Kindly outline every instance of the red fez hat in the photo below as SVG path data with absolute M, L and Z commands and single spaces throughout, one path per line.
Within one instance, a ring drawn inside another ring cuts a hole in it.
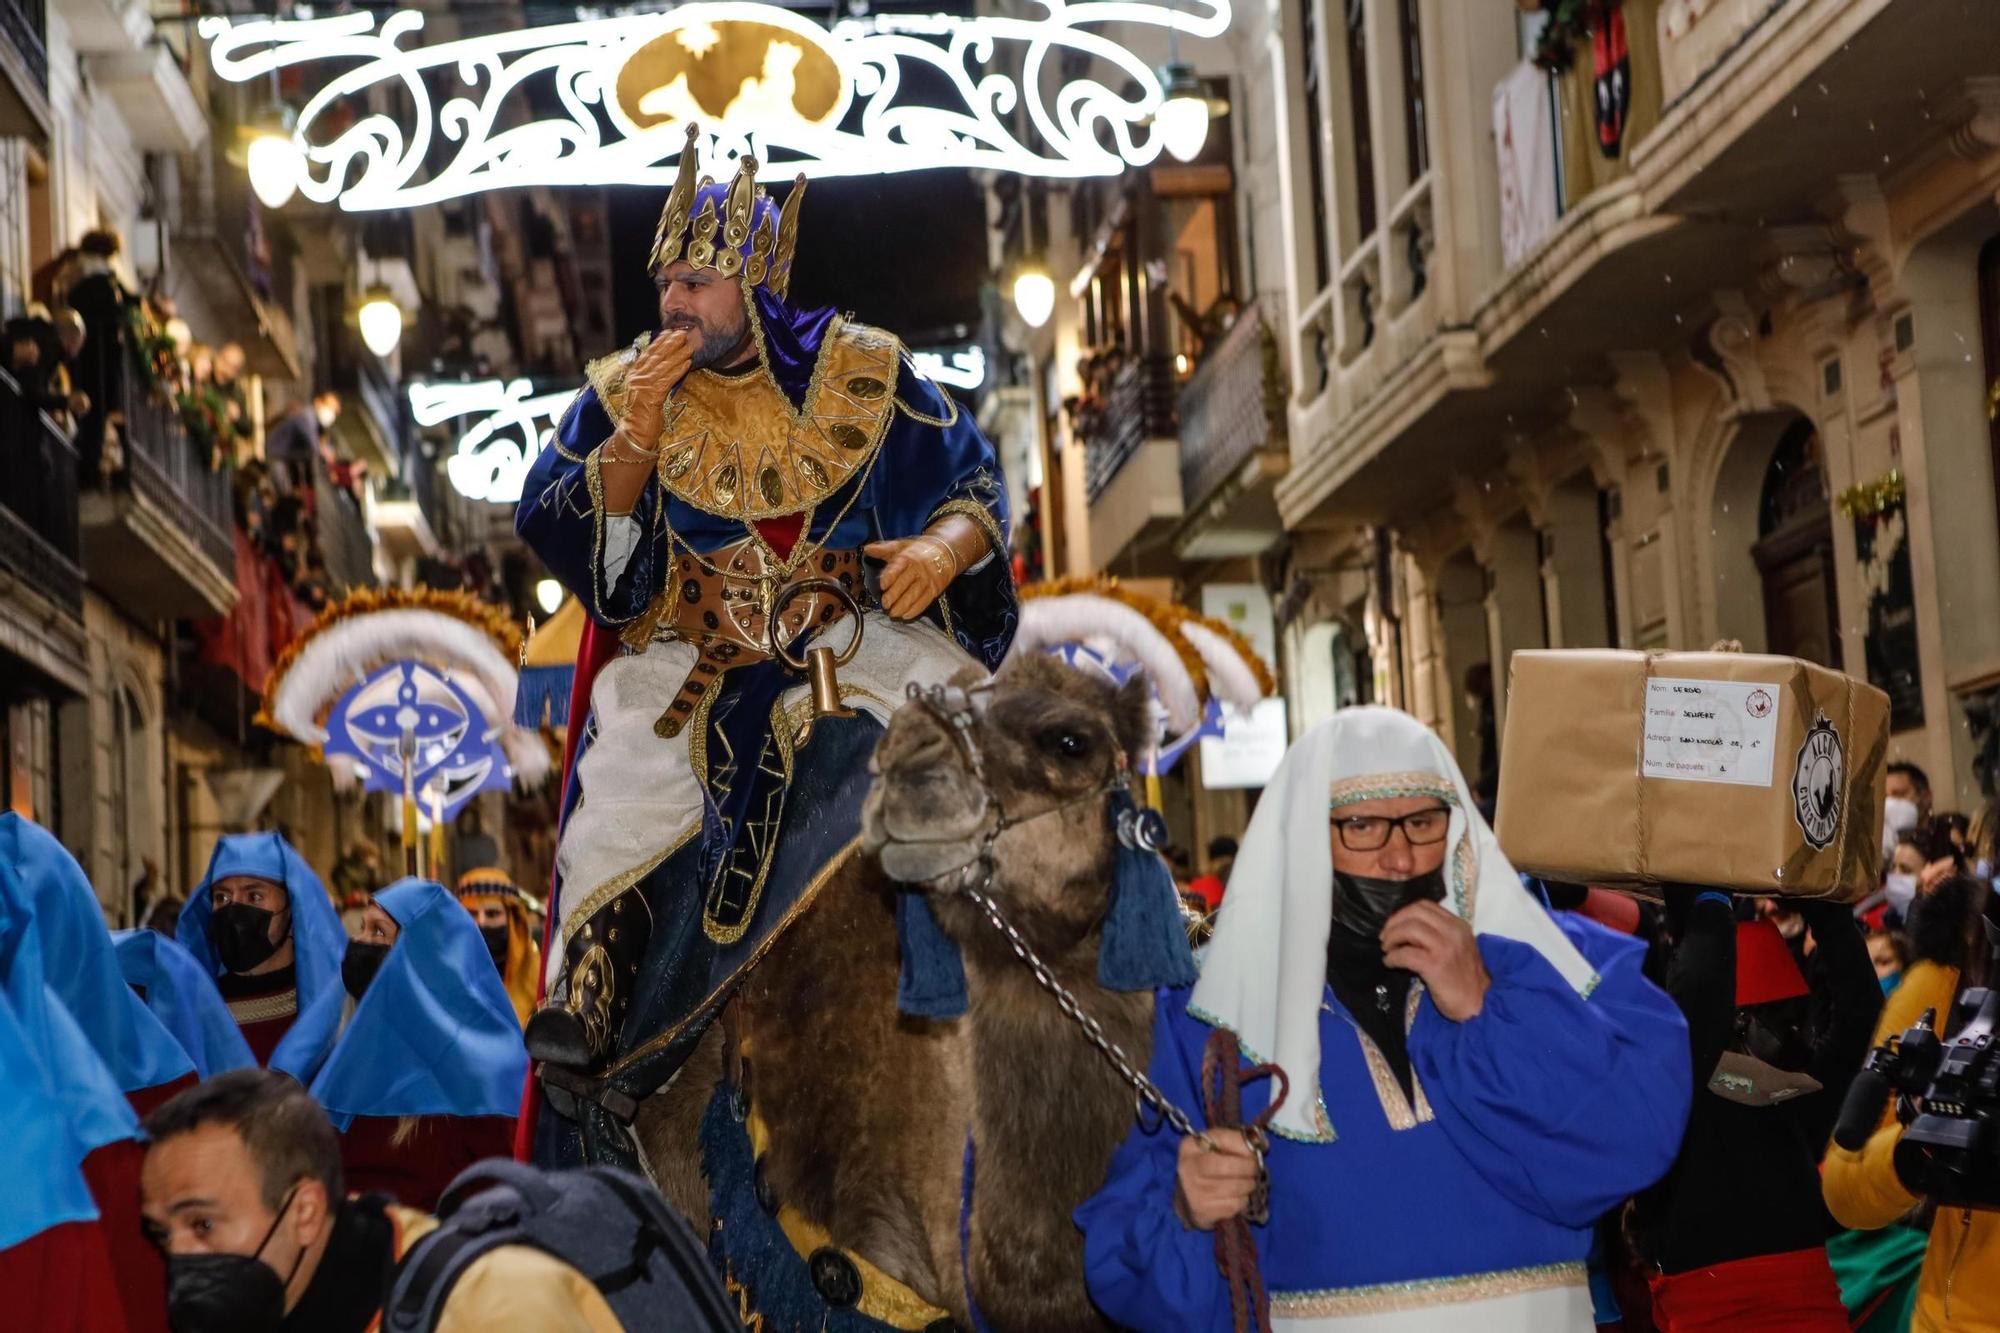
M 1806 995 L 1809 989 L 1784 939 L 1775 924 L 1766 919 L 1736 923 L 1736 1006 L 1741 1007 L 1768 1003 Z

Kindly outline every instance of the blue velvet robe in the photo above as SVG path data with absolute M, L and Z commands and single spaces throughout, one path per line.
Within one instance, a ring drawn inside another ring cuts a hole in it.
M 1444 1019 L 1425 994 L 1409 1032 L 1408 1053 L 1423 1102 L 1413 1111 L 1384 1063 L 1380 1093 L 1353 1023 L 1328 987 L 1320 1016 L 1322 1096 L 1336 1137 L 1328 1144 L 1273 1138 L 1269 1224 L 1252 1228 L 1274 1316 L 1325 1317 L 1369 1296 L 1436 1310 L 1436 1328 L 1454 1327 L 1449 1310 L 1482 1290 L 1478 1279 L 1510 1274 L 1530 1281 L 1565 1264 L 1578 1285 L 1596 1219 L 1662 1175 L 1677 1152 L 1691 1094 L 1684 1022 L 1669 999 L 1641 975 L 1644 944 L 1562 913 L 1561 926 L 1602 976 L 1589 998 L 1580 997 L 1539 954 L 1521 943 L 1490 935 L 1477 940 L 1492 981 L 1481 1013 L 1463 1024 Z M 1231 1328 L 1229 1297 L 1218 1272 L 1212 1234 L 1183 1227 L 1173 1209 L 1179 1139 L 1167 1128 L 1135 1127 L 1116 1155 L 1104 1188 L 1077 1212 L 1092 1299 L 1118 1324 L 1155 1333 Z M 1189 988 L 1159 991 L 1150 1075 L 1200 1125 L 1199 1073 L 1210 1026 L 1189 1012 Z M 1271 1083 L 1264 1079 L 1243 1089 L 1246 1120 L 1267 1105 Z

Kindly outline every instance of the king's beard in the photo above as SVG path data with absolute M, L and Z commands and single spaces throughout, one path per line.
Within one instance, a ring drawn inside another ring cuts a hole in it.
M 747 313 L 739 310 L 733 324 L 727 325 L 708 323 L 690 316 L 681 316 L 667 322 L 667 331 L 680 330 L 694 342 L 690 364 L 690 370 L 702 370 L 720 365 L 725 367 L 745 341 L 749 331 Z

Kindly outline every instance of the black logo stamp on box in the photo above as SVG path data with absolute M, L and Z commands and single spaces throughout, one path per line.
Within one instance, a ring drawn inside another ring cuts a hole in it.
M 1808 843 L 1816 850 L 1822 850 L 1831 844 L 1838 828 L 1842 808 L 1845 782 L 1845 761 L 1841 741 L 1831 721 L 1821 712 L 1807 733 L 1797 755 L 1793 779 L 1794 813 Z

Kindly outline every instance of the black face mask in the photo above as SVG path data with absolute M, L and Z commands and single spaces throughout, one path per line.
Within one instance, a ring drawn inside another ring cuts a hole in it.
M 168 1256 L 166 1260 L 168 1320 L 175 1333 L 263 1333 L 276 1328 L 285 1318 L 285 1291 L 305 1255 L 302 1249 L 284 1279 L 261 1261 L 261 1253 L 275 1234 L 297 1190 L 286 1199 L 253 1255 L 206 1253 Z
M 1344 933 L 1354 943 L 1365 941 L 1379 949 L 1379 936 L 1389 918 L 1403 907 L 1418 901 L 1442 901 L 1446 894 L 1442 867 L 1408 879 L 1390 880 L 1358 876 L 1336 871 L 1332 924 L 1336 931 Z
M 482 936 L 497 968 L 504 974 L 509 950 L 511 929 L 507 923 L 495 926 L 483 925 L 479 927 Z
M 341 974 L 344 987 L 352 998 L 359 1001 L 376 975 L 393 946 L 366 942 L 353 938 L 348 944 L 342 961 Z
M 283 936 L 274 942 L 271 936 L 271 927 L 277 912 L 243 903 L 232 902 L 213 908 L 207 927 L 208 938 L 223 966 L 232 973 L 244 974 L 268 960 L 283 944 Z

